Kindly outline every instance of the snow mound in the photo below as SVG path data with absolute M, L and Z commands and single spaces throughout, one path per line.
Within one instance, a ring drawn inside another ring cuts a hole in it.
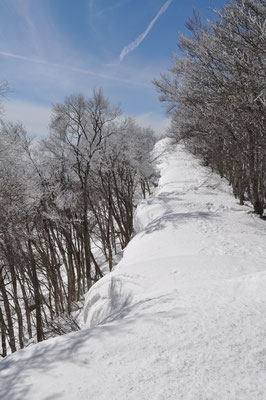
M 0 363 L 0 398 L 7 400 L 89 399 L 98 400 L 266 400 L 266 264 L 266 223 L 249 212 L 249 206 L 238 206 L 227 183 L 206 168 L 180 145 L 169 150 L 166 139 L 157 143 L 158 166 L 161 176 L 156 193 L 138 206 L 135 216 L 135 226 L 136 234 L 125 250 L 123 258 L 114 271 L 95 284 L 87 295 L 83 315 L 84 325 L 81 331 L 44 342 L 10 356 Z
M 84 321 L 84 325 L 88 327 L 94 327 L 101 324 L 115 320 L 116 316 L 121 316 L 121 312 L 130 304 L 132 297 L 130 290 L 126 290 L 127 286 L 124 279 L 117 277 L 112 274 L 112 276 L 106 276 L 93 286 L 93 287 L 89 292 L 86 298 L 83 314 Z

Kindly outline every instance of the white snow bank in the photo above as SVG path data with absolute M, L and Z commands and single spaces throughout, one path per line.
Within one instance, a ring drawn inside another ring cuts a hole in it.
M 140 204 L 135 215 L 135 225 L 137 233 L 125 250 L 123 259 L 114 271 L 99 281 L 88 293 L 84 310 L 84 327 L 82 331 L 50 340 L 17 353 L 0 363 L 0 398 L 7 400 L 63 399 L 122 400 L 207 400 L 264 400 L 266 396 L 266 279 L 265 250 L 266 222 L 249 213 L 249 208 L 237 204 L 227 183 L 199 164 L 198 160 L 186 153 L 180 145 L 172 151 L 163 151 L 158 166 L 162 175 L 155 195 Z M 157 153 L 162 152 L 168 143 L 165 139 L 157 144 Z

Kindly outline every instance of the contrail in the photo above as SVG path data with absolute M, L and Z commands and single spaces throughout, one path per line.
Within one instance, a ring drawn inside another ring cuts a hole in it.
M 159 17 L 166 11 L 170 4 L 171 4 L 172 0 L 167 0 L 165 4 L 162 7 L 143 33 L 138 36 L 135 40 L 128 45 L 124 47 L 120 55 L 120 62 L 122 62 L 125 56 L 129 53 L 136 49 L 142 42 L 146 37 Z
M 29 57 L 8 52 L 6 52 L 0 51 L 0 55 L 11 58 L 42 65 L 47 65 L 47 66 L 56 68 L 63 69 L 74 72 L 104 79 L 116 81 L 123 83 L 150 88 L 152 86 L 150 85 L 145 83 L 132 81 L 132 80 L 122 78 L 111 75 L 104 74 L 72 66 L 64 64 L 61 64 L 50 62 L 43 60 Z

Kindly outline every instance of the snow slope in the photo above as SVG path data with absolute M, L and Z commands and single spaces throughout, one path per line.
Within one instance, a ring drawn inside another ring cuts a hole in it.
M 206 168 L 200 166 L 199 161 L 189 154 L 180 146 L 164 151 L 167 140 L 157 143 L 157 153 L 163 152 L 158 165 L 161 175 L 156 194 L 139 205 L 135 219 L 136 235 L 127 246 L 122 260 L 114 271 L 99 281 L 88 293 L 84 310 L 84 326 L 82 331 L 49 340 L 10 356 L 0 363 L 0 398 L 7 400 L 80 400 L 181 400 L 255 400 L 266 400 L 266 222 L 249 213 L 248 206 L 239 206 L 230 191 L 228 185 Z

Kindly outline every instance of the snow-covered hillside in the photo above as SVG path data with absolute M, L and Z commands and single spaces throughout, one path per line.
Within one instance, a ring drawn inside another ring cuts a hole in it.
M 84 326 L 82 331 L 53 339 L 13 354 L 0 363 L 0 398 L 4 400 L 88 400 L 220 400 L 265 400 L 266 393 L 266 222 L 249 212 L 248 206 L 239 206 L 231 194 L 229 186 L 179 146 L 163 152 L 168 140 L 157 143 L 157 153 L 162 152 L 158 166 L 161 176 L 155 195 L 139 204 L 135 219 L 136 236 L 131 240 L 124 253 L 124 257 L 116 269 L 93 286 L 87 297 L 84 312 Z

